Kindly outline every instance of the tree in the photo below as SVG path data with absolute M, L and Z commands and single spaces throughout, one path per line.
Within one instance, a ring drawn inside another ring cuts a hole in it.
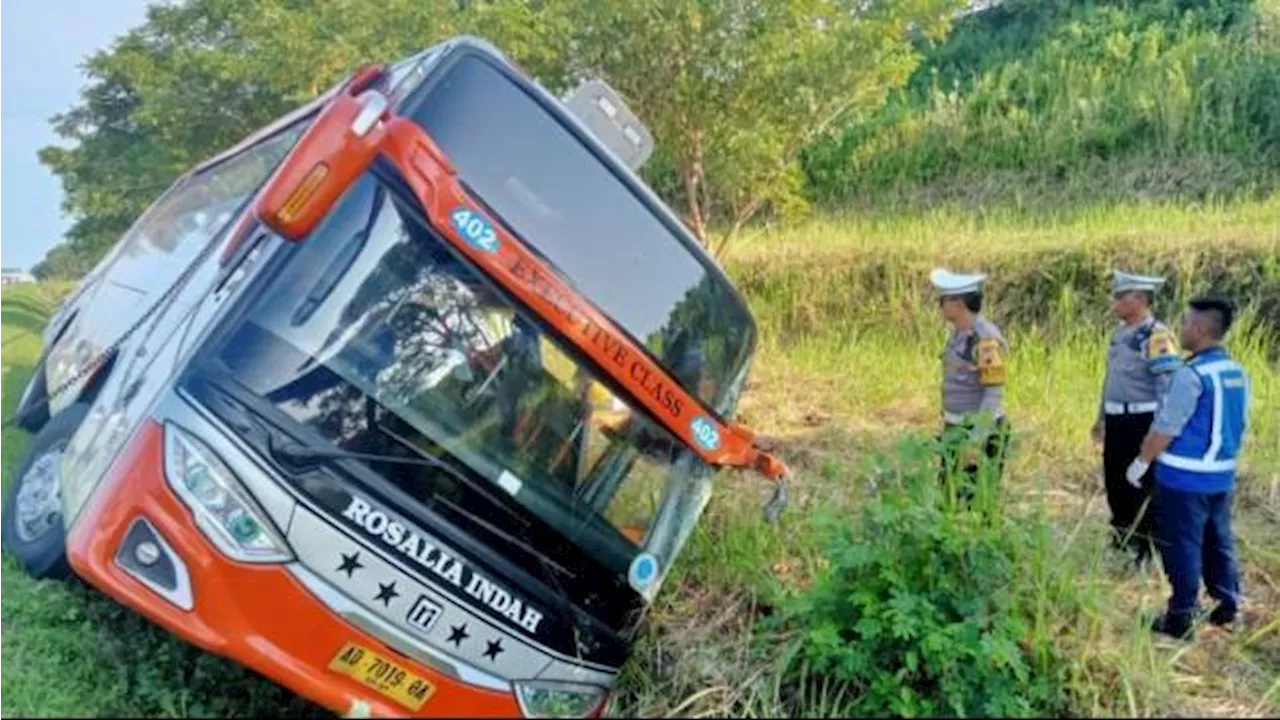
M 155 197 L 183 171 L 321 92 L 361 63 L 396 60 L 461 31 L 488 38 L 555 92 L 577 77 L 598 73 L 619 89 L 657 136 L 660 154 L 648 176 L 657 181 L 666 167 L 678 178 L 667 198 L 684 210 L 691 228 L 703 239 L 711 222 L 727 222 L 730 236 L 764 206 L 783 213 L 802 205 L 797 157 L 804 145 L 848 114 L 879 105 L 887 91 L 902 84 L 916 63 L 915 38 L 939 36 L 958 0 L 620 0 L 604 4 L 589 0 L 191 0 L 149 8 L 146 21 L 85 62 L 88 81 L 77 106 L 54 119 L 56 131 L 68 146 L 44 148 L 39 156 L 65 186 L 64 210 L 74 221 L 61 249 L 41 267 L 48 272 L 83 272 L 93 265 Z
M 574 9 L 573 65 L 582 73 L 599 73 L 624 96 L 653 131 L 660 155 L 658 165 L 666 164 L 675 175 L 688 225 L 705 241 L 709 224 L 720 219 L 729 229 L 715 252 L 720 253 L 739 228 L 766 206 L 782 214 L 803 206 L 798 155 L 806 145 L 849 115 L 881 106 L 888 92 L 903 85 L 918 62 L 917 38 L 939 39 L 945 31 L 954 12 L 966 3 L 955 0 L 904 0 L 897 2 L 848 0 L 615 0 L 605 5 L 583 0 Z
M 88 80 L 78 105 L 53 119 L 54 129 L 66 145 L 43 148 L 39 158 L 63 182 L 63 209 L 74 221 L 63 242 L 41 266 L 46 273 L 79 275 L 90 269 L 152 200 L 186 169 L 214 155 L 280 115 L 318 95 L 356 67 L 366 62 L 398 60 L 458 32 L 478 30 L 521 57 L 530 71 L 553 78 L 564 77 L 559 44 L 543 41 L 538 28 L 556 29 L 553 4 L 517 2 L 468 4 L 447 0 L 317 0 L 189 0 L 181 4 L 150 6 L 145 22 L 87 60 L 83 67 Z

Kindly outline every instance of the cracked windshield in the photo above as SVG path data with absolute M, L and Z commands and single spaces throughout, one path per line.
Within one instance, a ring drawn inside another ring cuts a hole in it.
M 531 320 L 521 314 L 413 218 L 412 212 L 369 175 L 349 191 L 340 206 L 256 301 L 246 321 L 226 347 L 223 357 L 239 381 L 344 447 L 356 446 L 362 433 L 389 431 L 426 453 L 439 446 L 572 539 L 604 520 L 612 530 L 598 550 L 612 569 L 624 573 L 636 547 L 646 541 L 673 472 L 683 476 L 672 484 L 673 505 L 700 508 L 701 484 L 683 475 L 705 475 L 686 449 L 661 428 L 628 407 Z M 370 429 L 363 407 L 370 397 L 403 423 L 381 421 Z M 299 361 L 269 362 L 287 355 Z

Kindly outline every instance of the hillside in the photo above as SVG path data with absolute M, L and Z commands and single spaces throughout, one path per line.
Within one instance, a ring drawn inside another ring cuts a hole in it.
M 1280 166 L 1280 4 L 1272 0 L 1148 0 L 1142 1 L 1009 0 L 960 20 L 944 43 L 930 49 L 909 82 L 883 109 L 856 120 L 833 138 L 815 144 L 806 152 L 805 167 L 810 195 L 829 206 L 906 207 L 1010 205 L 1034 212 L 1055 211 L 1069 205 L 1122 201 L 1193 200 L 1264 194 L 1275 186 Z
M 791 515 L 778 530 L 761 525 L 757 514 L 766 492 L 753 478 L 726 476 L 682 563 L 678 589 L 665 592 L 623 711 L 734 714 L 903 715 L 1264 716 L 1280 713 L 1280 440 L 1280 344 L 1274 303 L 1280 284 L 1280 195 L 1263 200 L 1208 208 L 1122 206 L 1062 218 L 946 213 L 878 220 L 855 216 L 747 234 L 728 262 L 761 324 L 762 348 L 740 413 L 743 421 L 774 437 L 781 453 L 798 470 Z M 1170 273 L 1174 281 L 1157 303 L 1160 316 L 1173 319 L 1190 293 L 1227 292 L 1251 308 L 1229 344 L 1250 370 L 1255 392 L 1248 466 L 1241 476 L 1236 525 L 1252 608 L 1247 628 L 1232 636 L 1206 632 L 1190 647 L 1154 640 L 1144 623 L 1165 601 L 1167 586 L 1157 568 L 1133 575 L 1106 551 L 1106 511 L 1096 450 L 1087 437 L 1097 404 L 1108 330 L 1106 272 L 1118 266 Z M 930 457 L 938 413 L 938 351 L 945 335 L 925 279 L 934 264 L 960 264 L 993 272 L 991 316 L 1004 327 L 1013 347 L 1008 399 L 1017 448 L 1002 487 L 990 489 L 984 524 L 936 499 Z M 915 625 L 898 644 L 862 626 L 868 618 L 891 625 L 894 612 L 822 611 L 833 589 L 890 606 L 908 601 L 927 617 L 952 603 L 983 607 L 1010 592 L 1009 604 L 998 611 L 1018 628 Z M 982 641 L 965 639 L 929 656 L 930 643 L 951 633 L 977 633 Z M 997 649 L 1007 638 L 1025 650 L 1026 669 Z M 964 558 L 949 572 L 948 552 Z M 960 673 L 954 663 L 973 664 L 972 673 Z

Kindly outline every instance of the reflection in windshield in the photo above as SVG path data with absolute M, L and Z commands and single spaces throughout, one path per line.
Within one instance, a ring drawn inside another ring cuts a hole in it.
M 387 434 L 425 454 L 450 454 L 618 573 L 624 573 L 638 546 L 650 541 L 673 553 L 671 536 L 685 526 L 687 508 L 700 509 L 701 484 L 685 479 L 671 486 L 674 475 L 706 477 L 706 468 L 662 428 L 632 411 L 528 318 L 518 312 L 479 275 L 421 227 L 403 206 L 368 176 L 355 185 L 317 233 L 306 241 L 258 300 L 222 356 L 237 380 L 345 448 L 358 447 L 363 434 Z M 671 498 L 669 486 L 694 493 L 694 500 Z M 657 533 L 653 522 L 666 504 L 668 518 Z
M 755 339 L 750 315 L 724 279 L 709 269 L 622 181 L 542 106 L 485 60 L 466 55 L 443 71 L 412 116 L 442 149 L 472 192 L 595 304 L 664 363 L 687 390 L 723 415 L 732 411 L 739 378 L 749 358 Z

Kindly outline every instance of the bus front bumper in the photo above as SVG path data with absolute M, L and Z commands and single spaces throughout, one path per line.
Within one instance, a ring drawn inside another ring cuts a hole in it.
M 223 555 L 200 531 L 190 512 L 164 481 L 163 431 L 160 425 L 147 420 L 121 454 L 67 534 L 67 556 L 76 574 L 103 592 L 190 643 L 253 670 L 300 695 L 339 714 L 351 716 L 487 717 L 520 717 L 521 710 L 514 694 L 469 685 L 409 658 L 331 612 L 283 565 L 265 565 L 237 562 Z M 404 701 L 400 690 L 389 690 L 363 672 L 339 672 L 340 657 L 354 646 L 429 684 L 430 691 Z M 165 593 L 128 570 L 129 555 L 120 551 L 138 544 L 141 532 L 178 559 L 176 592 Z

